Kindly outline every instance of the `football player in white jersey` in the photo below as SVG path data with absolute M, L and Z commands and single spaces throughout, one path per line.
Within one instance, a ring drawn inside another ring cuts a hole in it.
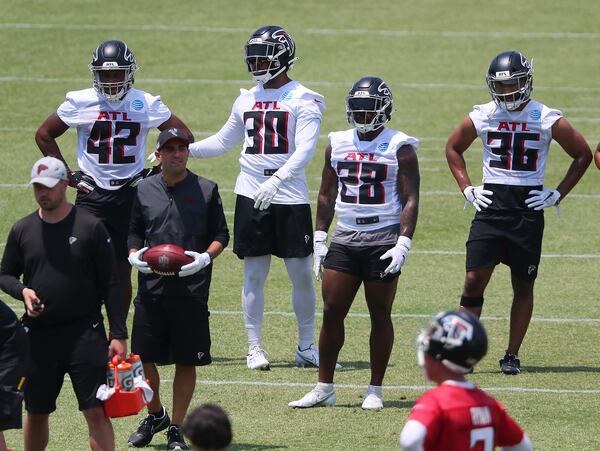
M 500 361 L 500 368 L 503 374 L 518 374 L 520 370 L 519 350 L 529 325 L 533 308 L 533 290 L 540 260 L 544 221 L 543 208 L 557 206 L 578 182 L 591 162 L 591 150 L 582 135 L 558 111 L 530 98 L 533 79 L 533 67 L 521 52 L 509 51 L 499 54 L 491 62 L 486 79 L 493 101 L 480 105 L 475 105 L 473 110 L 453 132 L 446 145 L 446 156 L 450 169 L 466 199 L 477 210 L 467 242 L 466 277 L 460 306 L 480 316 L 482 309 L 485 289 L 496 265 L 501 262 L 510 266 L 513 292 L 508 346 L 505 355 Z M 555 189 L 544 186 L 547 156 L 553 139 L 573 159 L 564 177 Z M 473 186 L 467 171 L 463 154 L 479 136 L 483 144 L 483 186 Z
M 245 44 L 245 62 L 257 85 L 249 90 L 242 89 L 232 108 L 228 121 L 215 135 L 190 145 L 191 156 L 203 158 L 220 155 L 243 143 L 239 160 L 241 171 L 235 184 L 236 202 L 234 224 L 234 253 L 244 260 L 244 278 L 242 294 L 242 303 L 248 340 L 247 366 L 251 369 L 270 369 L 261 341 L 264 306 L 264 288 L 273 255 L 283 259 L 292 284 L 292 302 L 298 325 L 299 342 L 294 361 L 299 366 L 319 366 L 319 355 L 314 343 L 314 322 L 316 298 L 311 272 L 312 236 L 312 219 L 304 168 L 313 157 L 318 140 L 324 104 L 323 96 L 290 79 L 288 73 L 295 63 L 295 44 L 288 32 L 278 26 L 264 26 L 255 31 Z
M 392 349 L 394 337 L 391 312 L 401 268 L 406 263 L 417 221 L 420 179 L 417 155 L 419 141 L 402 132 L 386 128 L 385 124 L 390 120 L 393 108 L 392 93 L 384 81 L 377 77 L 364 77 L 353 85 L 346 99 L 347 119 L 354 128 L 329 134 L 330 143 L 326 149 L 317 209 L 316 228 L 314 235 L 314 272 L 318 280 L 322 276 L 322 295 L 324 303 L 323 321 L 319 340 L 320 362 L 317 386 L 299 400 L 288 403 L 290 407 L 301 408 L 335 405 L 336 399 L 333 381 L 337 358 L 344 341 L 344 320 L 362 283 L 371 319 L 370 349 L 371 379 L 364 396 L 363 409 L 378 410 L 383 408 L 382 383 Z M 327 249 L 327 233 L 336 212 L 339 218 Z
M 66 98 L 55 113 L 51 114 L 38 129 L 35 138 L 38 146 L 44 155 L 59 158 L 69 167 L 61 152 L 56 139 L 72 127 L 78 128 L 77 161 L 80 170 L 76 172 L 69 171 L 70 185 L 78 190 L 75 204 L 89 211 L 101 219 L 109 231 L 119 262 L 119 277 L 123 292 L 124 307 L 128 310 L 131 298 L 131 267 L 128 262 L 127 236 L 136 183 L 157 169 L 144 169 L 147 134 L 152 127 L 164 130 L 172 127 L 185 130 L 193 141 L 192 134 L 182 121 L 170 111 L 160 98 L 132 87 L 135 73 L 138 68 L 133 52 L 123 41 L 109 40 L 100 44 L 94 52 L 89 67 L 93 76 L 93 88 L 68 92 Z

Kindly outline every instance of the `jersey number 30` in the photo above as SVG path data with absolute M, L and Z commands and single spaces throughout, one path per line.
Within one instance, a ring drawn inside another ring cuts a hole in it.
M 124 156 L 124 146 L 135 146 L 137 143 L 137 138 L 140 132 L 140 123 L 119 121 L 114 122 L 110 121 L 96 121 L 94 124 L 87 142 L 87 153 L 92 154 L 98 154 L 98 164 L 107 164 L 111 163 L 111 154 L 113 164 L 125 164 L 134 163 L 136 158 L 135 155 Z M 120 134 L 123 130 L 128 130 L 129 134 L 125 137 L 112 137 Z
M 252 146 L 245 147 L 245 154 L 284 154 L 288 153 L 288 141 L 287 137 L 288 125 L 288 113 L 284 111 L 257 111 L 248 111 L 244 113 L 244 123 L 247 124 L 251 120 L 250 127 L 246 129 L 247 136 L 252 139 Z

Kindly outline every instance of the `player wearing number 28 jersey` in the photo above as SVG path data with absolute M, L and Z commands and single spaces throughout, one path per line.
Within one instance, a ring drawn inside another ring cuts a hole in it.
M 314 155 L 319 135 L 321 119 L 325 107 L 323 97 L 289 78 L 288 74 L 295 62 L 295 44 L 288 32 L 278 26 L 264 26 L 255 31 L 245 44 L 245 62 L 257 86 L 249 90 L 242 89 L 224 126 L 214 135 L 189 146 L 191 156 L 205 158 L 223 154 L 243 142 L 240 160 L 240 173 L 235 184 L 236 202 L 234 221 L 234 251 L 238 257 L 244 259 L 244 281 L 242 301 L 249 348 L 247 356 L 247 366 L 252 369 L 269 369 L 269 364 L 261 344 L 262 323 L 264 306 L 264 288 L 272 255 L 283 258 L 292 284 L 292 301 L 298 324 L 299 341 L 295 362 L 300 365 L 319 366 L 319 353 L 313 344 L 316 295 L 311 277 L 312 229 L 312 218 L 304 169 Z
M 480 316 L 482 310 L 484 291 L 497 264 L 503 262 L 511 268 L 511 279 L 514 293 L 507 350 L 500 363 L 501 371 L 506 374 L 519 374 L 520 362 L 517 355 L 527 330 L 533 307 L 533 288 L 540 260 L 544 222 L 543 208 L 557 206 L 581 178 L 591 161 L 591 152 L 585 140 L 556 109 L 552 109 L 530 98 L 533 87 L 533 67 L 524 55 L 516 51 L 499 53 L 492 61 L 488 69 L 487 83 L 494 102 L 476 106 L 451 135 L 446 146 L 446 155 L 450 169 L 466 199 L 477 210 L 467 242 L 466 275 L 460 306 Z M 563 179 L 554 190 L 544 187 L 547 159 L 552 140 L 556 141 L 571 158 L 571 163 Z M 478 136 L 483 143 L 483 186 L 473 186 L 468 174 L 463 154 Z
M 78 190 L 75 204 L 100 218 L 110 234 L 118 261 L 119 280 L 123 290 L 123 301 L 127 311 L 131 298 L 131 270 L 128 261 L 127 236 L 131 211 L 137 183 L 157 169 L 144 169 L 147 134 L 152 127 L 162 130 L 174 127 L 185 131 L 193 142 L 192 134 L 179 118 L 171 113 L 161 98 L 133 88 L 134 74 L 138 68 L 133 52 L 123 41 L 109 40 L 100 44 L 93 53 L 89 68 L 93 76 L 93 88 L 69 92 L 57 111 L 49 116 L 39 128 L 35 137 L 38 146 L 44 155 L 56 157 L 64 162 L 69 174 L 69 185 Z M 71 127 L 77 128 L 77 160 L 80 171 L 75 172 L 70 171 L 56 140 Z
M 347 118 L 353 129 L 328 134 L 330 143 L 326 150 L 318 201 L 316 227 L 314 238 L 314 271 L 317 278 L 323 277 L 322 292 L 324 306 L 323 321 L 319 341 L 321 356 L 317 386 L 302 398 L 289 403 L 289 407 L 300 408 L 335 405 L 336 400 L 333 380 L 338 354 L 344 342 L 344 320 L 360 287 L 363 283 L 371 320 L 370 351 L 371 376 L 362 405 L 364 409 L 378 410 L 383 408 L 382 383 L 392 349 L 394 332 L 391 320 L 391 311 L 401 268 L 406 262 L 417 220 L 420 177 L 416 152 L 420 141 L 399 131 L 385 128 L 393 112 L 393 96 L 387 84 L 379 77 L 363 77 L 353 85 L 346 99 Z M 336 211 L 338 218 L 329 249 L 326 245 L 328 231 Z

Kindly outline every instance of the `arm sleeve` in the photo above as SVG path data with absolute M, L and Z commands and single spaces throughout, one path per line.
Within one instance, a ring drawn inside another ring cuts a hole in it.
M 162 101 L 160 96 L 153 96 L 146 94 L 147 98 L 146 96 L 148 107 L 148 127 L 153 128 L 158 127 L 170 118 L 172 113 L 166 105 Z
M 145 242 L 145 229 L 142 212 L 138 195 L 136 195 L 133 205 L 129 228 L 127 243 L 129 249 L 141 249 Z
M 189 148 L 191 157 L 204 158 L 215 157 L 223 154 L 229 151 L 239 144 L 244 139 L 245 131 L 245 127 L 239 117 L 235 112 L 235 104 L 228 120 L 220 130 L 216 134 L 197 142 L 190 144 Z
M 408 420 L 403 429 L 400 435 L 400 449 L 407 451 L 422 451 L 424 442 L 427 434 L 427 429 L 421 422 L 414 420 Z
M 288 160 L 275 174 L 279 178 L 283 181 L 291 179 L 302 173 L 305 167 L 313 157 L 315 152 L 320 131 L 320 124 L 321 122 L 320 117 L 313 116 L 307 119 L 300 118 L 297 123 L 297 127 L 295 137 L 295 142 L 296 150 Z
M 219 194 L 217 185 L 214 186 L 209 206 L 208 217 L 209 224 L 208 225 L 209 241 L 218 241 L 225 247 L 227 246 L 230 238 L 230 236 L 222 205 L 222 201 Z
M 518 444 L 513 446 L 504 447 L 500 448 L 504 451 L 532 451 L 533 449 L 532 444 L 530 440 L 526 434 L 524 434 L 523 439 Z
M 3 256 L 0 265 L 0 288 L 5 292 L 14 298 L 23 301 L 23 296 L 22 292 L 25 287 L 19 279 L 23 272 L 23 265 L 22 256 L 16 236 L 14 226 L 9 233 Z
M 117 262 L 114 250 L 109 234 L 102 223 L 98 222 L 95 227 L 93 240 L 94 244 L 94 260 L 96 264 L 97 278 L 101 296 L 104 301 L 108 318 L 110 331 L 113 338 L 122 339 L 127 339 L 126 318 L 126 313 L 123 308 L 122 295 L 117 275 Z
M 57 110 L 57 114 L 64 123 L 70 127 L 73 127 L 79 125 L 79 109 L 77 106 L 75 101 L 69 93 L 67 93 L 66 100 L 59 106 Z

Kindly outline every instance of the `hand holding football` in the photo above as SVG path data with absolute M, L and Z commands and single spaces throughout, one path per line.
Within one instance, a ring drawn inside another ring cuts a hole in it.
M 147 262 L 151 269 L 157 274 L 164 276 L 175 276 L 181 269 L 181 267 L 194 261 L 194 259 L 185 254 L 185 249 L 179 246 L 170 244 L 161 244 L 148 249 L 143 255 L 143 260 Z

